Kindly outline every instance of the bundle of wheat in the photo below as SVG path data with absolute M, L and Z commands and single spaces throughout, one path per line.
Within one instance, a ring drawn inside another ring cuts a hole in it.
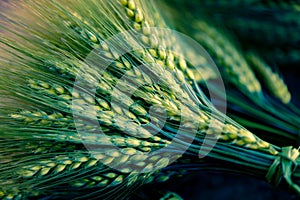
M 190 171 L 215 170 L 245 174 L 267 180 L 277 186 L 283 178 L 288 186 L 298 193 L 300 180 L 298 150 L 291 147 L 280 148 L 261 139 L 217 110 L 197 86 L 196 82 L 216 75 L 209 66 L 200 66 L 210 71 L 206 75 L 195 75 L 197 67 L 186 61 L 194 52 L 186 47 L 183 41 L 173 41 L 173 36 L 159 29 L 151 29 L 151 26 L 165 26 L 152 1 L 130 0 L 112 1 L 108 0 L 42 1 L 27 0 L 10 3 L 12 7 L 25 9 L 26 13 L 15 12 L 2 14 L 0 41 L 4 46 L 0 64 L 1 75 L 0 86 L 1 94 L 0 175 L 1 185 L 0 196 L 4 199 L 46 198 L 50 199 L 73 198 L 124 198 L 138 186 L 143 184 L 166 179 L 175 172 L 186 173 Z

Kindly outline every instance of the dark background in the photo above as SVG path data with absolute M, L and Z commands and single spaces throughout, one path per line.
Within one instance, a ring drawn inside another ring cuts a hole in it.
M 299 199 L 297 196 L 284 190 L 279 190 L 274 188 L 269 184 L 267 182 L 246 176 L 238 175 L 234 174 L 214 173 L 209 172 L 209 173 L 202 172 L 202 173 L 187 176 L 180 178 L 172 178 L 168 181 L 164 183 L 153 186 L 144 186 L 143 192 L 148 198 L 146 199 L 159 199 L 159 192 L 156 190 L 163 191 L 170 191 L 175 192 L 179 195 L 184 199 L 189 200 L 220 200 L 218 199 L 227 200 L 270 200 L 295 200 Z M 138 199 L 137 197 L 132 199 Z

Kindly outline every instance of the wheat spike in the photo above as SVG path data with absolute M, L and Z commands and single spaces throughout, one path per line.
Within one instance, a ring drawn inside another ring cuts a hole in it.
M 291 95 L 286 85 L 283 80 L 277 73 L 273 72 L 271 68 L 256 54 L 251 52 L 247 53 L 246 57 L 249 62 L 253 67 L 253 68 L 258 74 L 262 79 L 262 81 L 268 88 L 271 93 L 285 104 L 289 103 L 291 99 Z

